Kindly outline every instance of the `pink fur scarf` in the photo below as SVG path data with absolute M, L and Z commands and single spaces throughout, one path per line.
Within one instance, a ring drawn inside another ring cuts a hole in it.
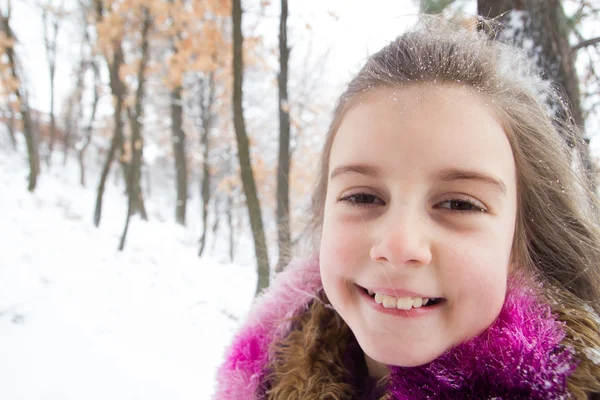
M 568 398 L 567 378 L 577 366 L 571 352 L 559 344 L 565 335 L 563 325 L 554 318 L 549 306 L 539 301 L 533 290 L 520 279 L 511 279 L 506 301 L 500 315 L 491 327 L 479 336 L 450 350 L 427 365 L 412 368 L 392 367 L 387 392 L 396 400 L 473 398 L 480 399 L 556 399 Z M 291 329 L 288 319 L 307 307 L 317 291 L 322 288 L 317 259 L 292 264 L 276 278 L 267 292 L 257 299 L 249 316 L 226 354 L 225 361 L 217 373 L 217 392 L 214 399 L 223 400 L 261 399 L 268 357 L 268 348 L 273 341 L 286 335 Z

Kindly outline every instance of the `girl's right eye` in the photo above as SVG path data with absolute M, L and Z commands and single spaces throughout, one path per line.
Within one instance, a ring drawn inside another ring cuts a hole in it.
M 370 194 L 366 193 L 355 193 L 343 196 L 337 201 L 346 202 L 355 207 L 367 207 L 375 205 L 384 205 L 385 203 L 375 195 Z

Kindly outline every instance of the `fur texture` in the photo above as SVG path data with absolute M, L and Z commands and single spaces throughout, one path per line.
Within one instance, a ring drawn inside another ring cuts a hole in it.
M 560 344 L 565 335 L 562 323 L 558 322 L 547 304 L 541 303 L 534 289 L 520 278 L 510 280 L 506 302 L 498 318 L 490 328 L 477 337 L 452 349 L 427 365 L 413 368 L 392 367 L 387 390 L 389 398 L 398 400 L 475 398 L 480 399 L 560 399 L 568 397 L 567 379 L 576 367 L 572 353 Z M 318 260 L 314 259 L 290 266 L 276 278 L 268 292 L 257 299 L 252 312 L 227 353 L 225 362 L 218 372 L 217 381 L 218 387 L 215 399 L 222 400 L 262 399 L 269 354 L 269 347 L 272 342 L 288 334 L 291 328 L 290 319 L 306 309 L 322 286 L 320 280 Z
M 272 283 L 269 290 L 256 299 L 249 317 L 242 327 L 225 356 L 225 361 L 217 373 L 217 391 L 215 399 L 222 400 L 243 400 L 253 399 L 252 395 L 261 392 L 261 385 L 264 384 L 265 368 L 268 361 L 268 353 L 269 345 L 275 340 L 290 331 L 291 325 L 290 319 L 299 312 L 307 307 L 315 297 L 314 293 L 322 286 L 319 271 L 318 261 L 314 259 L 309 261 L 295 262 L 288 266 L 284 272 L 280 273 Z
M 427 365 L 413 368 L 393 367 L 388 390 L 396 400 L 423 399 L 461 399 L 465 398 L 482 399 L 562 399 L 568 397 L 567 379 L 576 367 L 571 352 L 560 344 L 565 335 L 562 324 L 557 322 L 548 305 L 539 302 L 535 293 L 523 280 L 512 278 L 506 300 L 498 319 L 482 334 L 452 349 Z

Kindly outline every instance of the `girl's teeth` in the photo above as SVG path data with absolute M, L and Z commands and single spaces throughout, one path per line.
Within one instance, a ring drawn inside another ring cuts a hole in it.
M 386 308 L 396 308 L 397 303 L 396 298 L 384 295 L 383 298 L 383 306 Z
M 413 299 L 409 297 L 407 298 L 398 298 L 397 301 L 397 308 L 399 309 L 406 310 L 410 310 L 412 307 L 413 303 Z
M 382 304 L 384 308 L 395 308 L 409 311 L 412 308 L 419 308 L 427 304 L 431 300 L 428 298 L 416 298 L 410 297 L 398 298 L 391 296 L 384 295 L 367 290 L 367 291 L 372 297 L 374 293 L 374 299 L 377 304 Z
M 423 299 L 421 298 L 414 298 L 413 301 L 412 307 L 415 308 L 420 308 L 423 304 Z

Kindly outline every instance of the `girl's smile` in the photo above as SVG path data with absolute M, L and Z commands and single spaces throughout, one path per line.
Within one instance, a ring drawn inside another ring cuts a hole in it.
M 433 312 L 443 304 L 444 299 L 437 297 L 426 297 L 413 294 L 409 295 L 405 293 L 399 293 L 387 295 L 381 295 L 382 292 L 376 291 L 371 295 L 369 290 L 356 285 L 356 289 L 361 297 L 374 311 L 394 316 L 403 317 L 425 317 Z
M 430 362 L 451 348 L 479 334 L 493 323 L 504 303 L 516 218 L 516 177 L 514 160 L 507 136 L 493 113 L 482 98 L 460 87 L 439 87 L 414 86 L 406 88 L 384 88 L 368 93 L 346 112 L 332 145 L 320 254 L 321 273 L 324 289 L 333 306 L 350 327 L 368 358 L 381 365 L 415 366 Z M 369 365 L 371 375 L 379 375 L 381 369 Z

